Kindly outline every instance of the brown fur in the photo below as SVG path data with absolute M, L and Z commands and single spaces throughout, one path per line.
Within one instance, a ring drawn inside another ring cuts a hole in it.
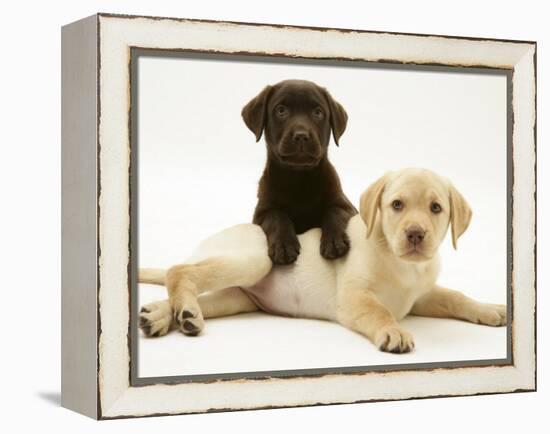
M 254 213 L 253 222 L 261 226 L 267 236 L 270 259 L 277 264 L 289 264 L 296 260 L 300 250 L 297 235 L 315 227 L 322 227 L 321 254 L 326 259 L 339 258 L 349 251 L 349 239 L 345 232 L 346 223 L 357 211 L 344 194 L 336 171 L 328 159 L 327 152 L 331 130 L 337 144 L 346 127 L 347 115 L 343 107 L 331 97 L 326 90 L 309 81 L 287 80 L 272 86 L 268 86 L 244 107 L 242 112 L 243 120 L 259 141 L 264 132 L 267 149 L 267 162 L 259 183 L 258 202 Z

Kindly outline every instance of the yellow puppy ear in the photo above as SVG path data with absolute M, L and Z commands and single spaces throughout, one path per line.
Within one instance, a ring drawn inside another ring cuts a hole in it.
M 450 210 L 450 220 L 451 226 L 453 247 L 457 250 L 457 240 L 467 229 L 470 223 L 472 215 L 472 211 L 465 199 L 452 184 L 449 188 Z
M 369 186 L 365 192 L 361 195 L 360 202 L 360 214 L 367 228 L 367 238 L 370 236 L 373 230 L 376 217 L 380 204 L 382 194 L 386 185 L 387 177 L 387 173 Z

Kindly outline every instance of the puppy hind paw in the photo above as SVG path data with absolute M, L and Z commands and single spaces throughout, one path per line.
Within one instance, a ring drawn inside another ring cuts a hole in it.
M 196 336 L 202 332 L 204 326 L 202 322 L 200 320 L 196 319 L 188 319 L 183 321 L 181 325 L 181 331 L 185 334 L 189 336 Z
M 138 318 L 138 326 L 147 337 L 159 337 L 167 334 L 170 329 L 172 320 L 170 304 L 167 301 L 165 302 L 154 302 L 142 307 Z
M 196 336 L 200 334 L 203 330 L 205 326 L 204 320 L 201 312 L 193 307 L 185 306 L 180 309 L 174 311 L 174 320 L 178 327 L 180 331 L 184 334 L 188 336 Z

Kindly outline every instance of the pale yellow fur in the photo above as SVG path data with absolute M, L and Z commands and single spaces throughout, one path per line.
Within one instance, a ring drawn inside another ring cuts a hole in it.
M 148 304 L 139 317 L 145 334 L 160 336 L 177 326 L 186 334 L 198 335 L 204 326 L 204 318 L 229 315 L 257 310 L 258 297 L 265 293 L 265 285 L 279 285 L 291 278 L 298 286 L 290 288 L 292 297 L 281 287 L 271 291 L 267 301 L 271 309 L 286 315 L 332 320 L 366 336 L 382 351 L 407 352 L 414 348 L 414 338 L 397 323 L 408 314 L 454 318 L 495 326 L 506 325 L 506 308 L 502 305 L 480 303 L 458 292 L 438 286 L 439 260 L 437 249 L 451 225 L 453 246 L 468 227 L 472 214 L 465 198 L 445 179 L 425 169 L 407 169 L 387 174 L 371 185 L 361 197 L 360 214 L 350 220 L 347 229 L 351 242 L 350 252 L 343 258 L 327 261 L 319 255 L 320 229 L 314 229 L 299 236 L 302 249 L 297 262 L 290 268 L 273 267 L 268 257 L 265 236 L 259 227 L 251 224 L 230 228 L 206 240 L 191 260 L 166 270 L 140 270 L 140 282 L 166 284 L 169 300 Z M 411 245 L 406 236 L 407 229 L 414 226 L 426 231 L 421 246 L 411 252 Z M 442 207 L 441 212 L 435 213 L 430 208 L 435 201 Z M 403 208 L 397 211 L 391 205 L 397 199 L 402 202 Z

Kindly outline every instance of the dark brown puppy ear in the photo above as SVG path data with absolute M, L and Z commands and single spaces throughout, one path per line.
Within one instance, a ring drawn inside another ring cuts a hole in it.
M 323 89 L 326 98 L 329 105 L 330 111 L 330 119 L 331 127 L 334 139 L 337 146 L 339 145 L 339 140 L 346 128 L 348 119 L 348 115 L 342 105 L 332 98 L 329 92 L 325 89 Z
M 268 85 L 254 98 L 243 107 L 241 114 L 243 119 L 248 128 L 255 134 L 257 143 L 260 139 L 265 126 L 267 102 L 272 91 L 273 87 Z

